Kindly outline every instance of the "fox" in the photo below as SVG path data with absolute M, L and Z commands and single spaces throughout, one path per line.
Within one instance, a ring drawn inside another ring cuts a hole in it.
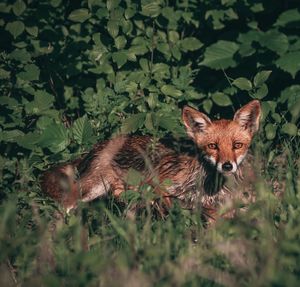
M 248 155 L 248 151 L 253 138 L 258 131 L 261 114 L 261 106 L 259 100 L 253 100 L 238 109 L 231 120 L 225 119 L 212 120 L 205 114 L 192 107 L 185 105 L 182 110 L 182 121 L 189 139 L 194 143 L 193 148 L 189 148 L 183 151 L 177 149 L 168 141 L 154 139 L 150 136 L 132 135 L 119 135 L 111 139 L 97 143 L 90 152 L 75 160 L 49 169 L 42 174 L 41 185 L 42 191 L 63 206 L 68 213 L 77 207 L 79 202 L 88 202 L 111 194 L 117 200 L 129 187 L 126 180 L 130 170 L 133 169 L 143 174 L 144 182 L 152 187 L 154 192 L 158 194 L 162 200 L 164 208 L 168 210 L 176 200 L 182 208 L 193 209 L 199 205 L 207 217 L 214 219 L 219 208 L 234 197 L 244 195 L 248 184 L 254 176 L 254 166 L 247 164 L 252 160 L 245 160 Z M 231 181 L 235 187 L 236 193 L 228 186 Z M 244 180 L 246 185 L 241 184 Z

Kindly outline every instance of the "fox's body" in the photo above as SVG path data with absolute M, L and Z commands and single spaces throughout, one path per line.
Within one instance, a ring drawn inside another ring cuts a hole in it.
M 127 188 L 126 177 L 130 169 L 134 169 L 143 174 L 144 182 L 152 186 L 155 192 L 162 196 L 168 207 L 175 198 L 180 201 L 183 207 L 192 208 L 199 203 L 205 208 L 216 208 L 234 195 L 226 185 L 226 181 L 231 181 L 235 184 L 241 183 L 243 170 L 247 169 L 247 178 L 252 169 L 244 166 L 249 164 L 248 160 L 241 164 L 247 153 L 252 137 L 257 130 L 260 113 L 260 106 L 258 101 L 253 101 L 236 112 L 234 120 L 223 120 L 211 121 L 208 117 L 194 109 L 189 107 L 184 108 L 182 117 L 188 134 L 196 144 L 196 148 L 185 152 L 179 151 L 161 141 L 157 142 L 147 136 L 119 136 L 113 139 L 97 144 L 86 156 L 71 163 L 47 171 L 43 176 L 42 185 L 43 190 L 59 202 L 68 210 L 76 207 L 78 201 L 87 202 L 105 195 L 110 192 L 117 197 Z M 169 184 L 164 184 L 167 179 Z

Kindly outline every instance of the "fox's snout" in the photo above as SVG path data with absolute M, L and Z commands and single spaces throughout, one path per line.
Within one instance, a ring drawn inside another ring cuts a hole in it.
M 229 172 L 233 171 L 234 166 L 236 170 L 236 167 L 234 162 L 233 165 L 230 161 L 226 161 L 225 163 L 221 164 L 221 170 L 225 172 Z
M 246 150 L 244 153 L 244 154 L 239 156 L 239 158 L 235 158 L 234 154 L 233 157 L 229 158 L 224 158 L 222 159 L 213 157 L 212 155 L 205 155 L 206 160 L 216 168 L 218 172 L 227 174 L 236 172 L 240 163 L 241 163 L 247 152 Z

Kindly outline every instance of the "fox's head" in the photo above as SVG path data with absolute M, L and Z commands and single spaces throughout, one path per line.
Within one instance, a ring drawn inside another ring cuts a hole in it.
M 238 110 L 235 114 L 233 120 L 227 120 L 223 119 L 219 120 L 211 121 L 209 117 L 193 108 L 186 106 L 183 109 L 182 118 L 188 134 L 196 144 L 204 153 L 205 158 L 213 165 L 214 165 L 219 172 L 224 174 L 236 172 L 239 165 L 245 157 L 254 134 L 259 129 L 259 121 L 261 113 L 261 108 L 258 100 L 253 100 Z

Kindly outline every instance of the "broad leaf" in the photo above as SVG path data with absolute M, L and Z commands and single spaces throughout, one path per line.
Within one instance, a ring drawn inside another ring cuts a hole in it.
M 235 86 L 242 90 L 250 91 L 252 88 L 252 84 L 248 79 L 241 77 L 236 79 L 231 83 Z
M 164 95 L 172 97 L 177 98 L 181 97 L 183 93 L 179 90 L 174 87 L 175 86 L 169 85 L 163 85 L 161 88 L 161 90 Z
M 61 124 L 60 124 L 55 123 L 50 126 L 47 127 L 43 132 L 37 144 L 41 147 L 46 148 L 47 148 L 54 153 L 57 153 L 63 150 L 67 147 L 69 143 L 68 130 Z
M 258 73 L 257 73 L 255 77 L 254 78 L 254 83 L 255 87 L 259 87 L 260 86 L 267 81 L 267 80 L 272 72 L 273 71 L 262 71 Z
M 203 45 L 197 38 L 193 37 L 188 37 L 180 41 L 180 45 L 183 51 L 194 51 L 200 49 Z
M 228 106 L 232 104 L 232 102 L 228 95 L 225 94 L 220 92 L 218 92 L 212 95 L 212 100 L 219 106 Z
M 282 126 L 281 131 L 281 132 L 290 136 L 296 136 L 298 131 L 298 129 L 296 125 L 291 123 L 286 123 Z
M 133 132 L 134 132 L 144 124 L 146 115 L 143 113 L 138 113 L 140 114 L 136 114 L 132 115 L 126 119 L 124 121 L 121 128 L 121 132 L 127 134 Z
M 68 19 L 74 22 L 78 22 L 82 23 L 84 22 L 92 16 L 89 14 L 89 10 L 84 8 L 80 8 L 82 9 L 79 9 L 72 11 L 68 17 Z
M 14 3 L 13 7 L 13 11 L 16 16 L 20 16 L 25 10 L 26 9 L 26 5 L 22 0 L 18 0 Z
M 154 2 L 143 5 L 142 6 L 142 10 L 141 14 L 146 15 L 144 16 L 157 17 L 161 12 L 161 5 L 160 7 L 159 3 Z
M 282 56 L 275 62 L 277 67 L 291 74 L 291 75 L 294 79 L 297 73 L 300 69 L 300 60 L 299 62 L 300 56 L 300 51 L 295 51 L 297 52 L 290 52 Z
M 10 32 L 13 37 L 16 38 L 23 33 L 23 32 L 25 28 L 25 24 L 24 26 L 23 22 L 19 21 L 13 21 L 15 22 L 11 22 L 7 23 L 6 27 L 5 29 Z
M 268 88 L 266 84 L 262 84 L 259 89 L 255 92 L 255 98 L 259 99 L 263 99 L 268 93 Z
M 72 130 L 74 138 L 77 142 L 77 143 L 81 145 L 86 143 L 90 143 L 92 138 L 93 138 L 93 130 L 91 125 L 89 121 L 88 120 L 87 116 L 83 116 L 75 121 L 73 125 Z
M 276 135 L 276 131 L 277 129 L 275 125 L 268 123 L 265 128 L 266 137 L 268 140 L 272 140 L 274 139 Z
M 280 55 L 284 54 L 288 49 L 289 45 L 289 42 L 287 36 L 284 34 L 274 30 L 273 30 L 265 33 L 261 36 L 259 42 L 262 46 L 267 48 L 272 51 Z
M 299 9 L 293 9 L 286 11 L 281 14 L 278 18 L 275 24 L 275 26 L 282 26 L 282 27 L 287 25 L 288 24 L 293 24 L 298 23 L 299 26 L 300 22 L 300 14 Z
M 40 71 L 38 67 L 34 64 L 29 64 L 24 67 L 24 71 L 19 73 L 18 76 L 19 77 L 24 80 L 29 81 L 37 80 L 39 79 Z
M 204 55 L 204 60 L 199 64 L 215 69 L 225 69 L 227 68 L 236 66 L 236 62 L 233 57 L 239 48 L 239 45 L 234 42 L 233 42 L 221 40 L 216 43 L 206 48 Z

